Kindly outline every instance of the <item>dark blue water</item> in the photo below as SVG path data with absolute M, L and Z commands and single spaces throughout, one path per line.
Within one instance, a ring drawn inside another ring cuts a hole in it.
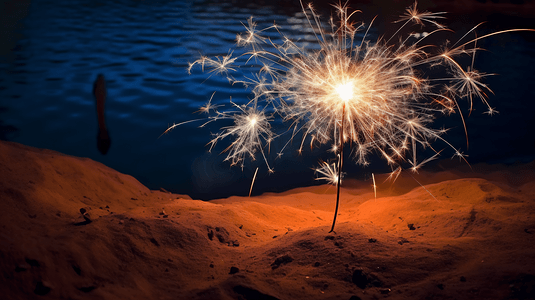
M 207 56 L 226 55 L 235 45 L 236 33 L 243 32 L 248 17 L 254 15 L 260 29 L 269 26 L 275 21 L 287 35 L 306 42 L 311 36 L 302 32 L 304 20 L 298 1 L 255 4 L 250 1 L 137 1 L 129 0 L 107 1 L 32 1 L 15 25 L 3 30 L 9 33 L 9 50 L 0 56 L 0 137 L 35 147 L 52 149 L 71 155 L 92 158 L 122 172 L 133 176 L 152 189 L 162 188 L 204 199 L 247 194 L 254 169 L 260 167 L 254 194 L 282 190 L 315 183 L 312 169 L 320 158 L 330 158 L 322 149 L 307 151 L 302 157 L 289 150 L 283 159 L 272 162 L 276 173 L 269 175 L 260 158 L 257 162 L 247 161 L 244 170 L 230 166 L 219 152 L 225 148 L 225 141 L 210 154 L 205 146 L 224 123 L 216 123 L 206 128 L 198 128 L 195 123 L 184 125 L 159 138 L 169 125 L 199 117 L 193 113 L 217 91 L 214 104 L 228 104 L 230 96 L 237 103 L 246 103 L 251 92 L 240 86 L 231 86 L 224 77 L 211 76 L 196 69 L 190 76 L 186 70 L 188 65 L 202 54 Z M 484 40 L 478 45 L 489 50 L 477 56 L 476 66 L 480 71 L 500 74 L 485 81 L 494 91 L 489 101 L 501 114 L 492 117 L 482 114 L 486 107 L 479 102 L 467 123 L 471 145 L 467 148 L 459 117 L 439 118 L 436 127 L 453 127 L 445 138 L 466 153 L 470 162 L 507 162 L 535 160 L 535 95 L 534 91 L 535 35 L 512 33 Z M 99 72 L 105 75 L 108 92 L 106 105 L 107 123 L 112 141 L 111 149 L 105 157 L 99 153 L 96 146 L 97 122 L 92 89 L 93 82 Z M 488 15 L 487 31 L 526 25 L 523 20 L 496 15 Z M 348 176 L 359 178 L 376 171 L 389 171 L 382 160 L 374 160 L 369 168 L 347 166 Z M 461 32 L 471 28 L 473 19 L 452 17 L 450 27 Z M 378 30 L 394 25 L 385 23 L 372 30 L 370 37 L 378 38 Z M 368 22 L 374 15 L 364 16 Z M 451 151 L 442 156 L 449 159 Z

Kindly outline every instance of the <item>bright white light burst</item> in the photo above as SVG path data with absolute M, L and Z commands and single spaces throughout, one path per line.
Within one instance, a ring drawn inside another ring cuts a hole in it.
M 351 82 L 349 82 L 344 84 L 340 84 L 336 87 L 336 91 L 341 99 L 347 103 L 347 101 L 351 99 L 353 96 L 353 86 Z

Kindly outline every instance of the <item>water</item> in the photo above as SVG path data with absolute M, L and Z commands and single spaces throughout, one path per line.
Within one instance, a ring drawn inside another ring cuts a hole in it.
M 201 54 L 209 56 L 224 55 L 234 48 L 236 33 L 244 31 L 243 23 L 253 14 L 260 28 L 271 26 L 275 20 L 285 33 L 304 42 L 311 41 L 312 35 L 301 30 L 306 21 L 300 11 L 299 3 L 275 2 L 271 5 L 250 3 L 251 1 L 94 1 L 33 1 L 19 26 L 12 50 L 2 56 L 0 62 L 0 137 L 35 147 L 52 149 L 71 155 L 91 158 L 117 170 L 135 177 L 151 189 L 163 188 L 197 198 L 206 199 L 247 194 L 253 173 L 259 166 L 259 175 L 253 194 L 315 184 L 312 168 L 320 158 L 329 158 L 321 149 L 307 151 L 302 157 L 289 150 L 282 160 L 274 161 L 275 174 L 269 175 L 261 161 L 249 162 L 244 170 L 230 166 L 219 152 L 225 148 L 224 142 L 210 154 L 205 146 L 220 127 L 229 124 L 223 122 L 207 128 L 198 128 L 196 123 L 184 125 L 159 138 L 168 125 L 196 118 L 195 112 L 216 90 L 215 104 L 227 104 L 230 97 L 237 103 L 245 103 L 251 92 L 240 86 L 230 86 L 225 78 L 208 75 L 197 70 L 188 76 L 186 69 Z M 530 67 L 535 65 L 534 34 L 509 34 L 483 41 L 479 45 L 490 51 L 478 55 L 476 65 L 481 71 L 500 74 L 485 81 L 496 93 L 490 97 L 490 103 L 502 113 L 492 118 L 481 114 L 485 106 L 479 105 L 468 121 L 470 147 L 466 149 L 465 136 L 457 117 L 436 120 L 438 128 L 444 123 L 453 130 L 445 137 L 469 155 L 469 162 L 509 162 L 534 159 L 535 135 L 533 72 Z M 111 149 L 105 157 L 96 148 L 97 121 L 91 85 L 99 72 L 105 75 L 108 92 L 106 107 L 107 123 L 112 141 Z M 379 171 L 389 171 L 381 160 L 369 168 L 347 166 L 348 175 L 357 177 Z M 503 28 L 505 21 L 494 15 L 487 30 Z M 458 25 L 460 31 L 473 25 L 453 18 L 451 26 Z M 369 36 L 376 38 L 379 31 L 373 29 Z M 516 27 L 508 20 L 507 27 Z

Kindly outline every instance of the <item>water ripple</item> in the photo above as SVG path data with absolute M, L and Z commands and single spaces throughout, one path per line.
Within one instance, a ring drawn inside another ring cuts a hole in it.
M 218 154 L 222 149 L 216 148 L 213 154 L 208 154 L 205 145 L 224 122 L 209 128 L 196 128 L 202 123 L 190 123 L 158 139 L 159 135 L 171 124 L 204 117 L 194 113 L 215 91 L 214 104 L 229 105 L 230 98 L 237 103 L 247 102 L 251 95 L 249 91 L 239 85 L 231 86 L 226 79 L 219 76 L 210 76 L 196 69 L 190 76 L 186 71 L 188 64 L 202 55 L 226 55 L 235 45 L 236 34 L 243 31 L 249 17 L 254 15 L 259 28 L 268 27 L 275 21 L 288 34 L 303 43 L 313 43 L 315 38 L 311 31 L 303 35 L 302 26 L 308 24 L 298 5 L 276 0 L 272 6 L 260 6 L 252 1 L 213 1 L 205 0 L 183 1 L 135 1 L 44 0 L 33 2 L 24 24 L 23 37 L 13 50 L 14 61 L 0 64 L 0 98 L 9 113 L 1 113 L 2 121 L 19 129 L 12 140 L 33 146 L 54 149 L 69 154 L 92 158 L 120 171 L 134 176 L 153 189 L 161 187 L 197 197 L 208 198 L 247 193 L 252 170 L 231 169 Z M 104 74 L 108 90 L 107 107 L 107 119 L 113 146 L 107 156 L 100 156 L 95 145 L 97 126 L 92 88 L 93 81 L 99 73 Z M 290 186 L 312 181 L 313 175 L 308 168 L 317 158 L 291 158 L 287 161 L 281 161 L 279 166 L 297 165 L 305 160 L 300 169 L 289 170 L 289 174 L 301 172 L 300 176 L 283 176 Z M 533 43 L 525 43 L 507 50 L 518 54 L 533 65 Z M 250 69 L 232 74 L 237 78 L 246 76 Z M 268 190 L 270 187 L 260 185 L 256 191 Z M 275 40 L 280 39 L 276 34 L 265 33 Z M 524 92 L 527 98 L 533 99 L 533 92 Z M 216 178 L 228 178 L 219 182 Z

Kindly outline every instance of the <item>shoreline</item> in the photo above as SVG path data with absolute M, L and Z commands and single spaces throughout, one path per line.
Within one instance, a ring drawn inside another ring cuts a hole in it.
M 394 185 L 378 189 L 377 199 L 363 181 L 351 180 L 342 188 L 340 212 L 334 234 L 329 233 L 335 201 L 333 188 L 325 185 L 299 188 L 281 193 L 269 193 L 252 197 L 232 197 L 210 201 L 193 200 L 188 196 L 150 190 L 134 178 L 116 171 L 90 159 L 65 155 L 55 151 L 34 148 L 11 142 L 0 142 L 0 248 L 0 273 L 3 278 L 0 282 L 6 300 L 36 297 L 90 299 L 238 299 L 381 299 L 388 297 L 395 299 L 527 299 L 535 294 L 535 253 L 532 247 L 535 237 L 533 218 L 535 214 L 535 162 L 512 166 L 497 165 L 473 166 L 482 178 L 469 177 L 463 169 L 443 166 L 444 170 L 434 173 L 423 172 L 422 188 L 408 176 L 400 176 Z

